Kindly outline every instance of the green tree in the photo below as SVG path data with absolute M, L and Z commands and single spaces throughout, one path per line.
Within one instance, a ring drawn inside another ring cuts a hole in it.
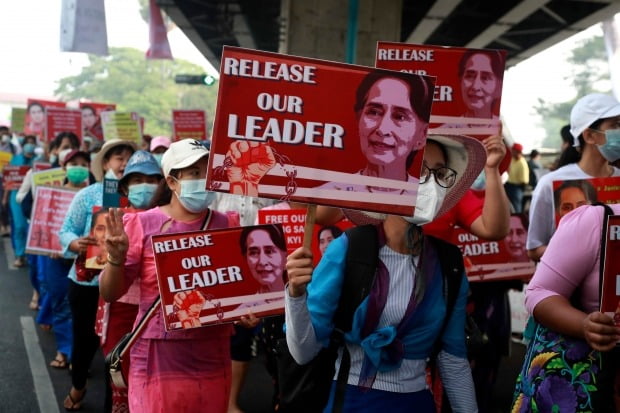
M 211 129 L 217 96 L 217 86 L 181 85 L 174 83 L 174 76 L 181 73 L 194 74 L 204 73 L 204 69 L 199 66 L 180 59 L 172 60 L 147 60 L 141 51 L 130 48 L 111 48 L 108 56 L 89 55 L 89 64 L 83 68 L 80 74 L 61 79 L 55 94 L 64 100 L 78 99 L 82 98 L 97 102 L 116 103 L 118 111 L 128 112 L 135 111 L 145 118 L 145 133 L 152 135 L 172 135 L 172 109 L 204 109 L 207 113 L 209 131 Z
M 541 147 L 557 149 L 561 146 L 560 128 L 568 123 L 570 116 L 570 112 L 577 99 L 587 94 L 595 92 L 609 93 L 608 83 L 609 79 L 609 73 L 603 36 L 597 36 L 581 41 L 573 51 L 565 63 L 572 65 L 571 82 L 576 92 L 576 97 L 567 102 L 553 103 L 540 98 L 535 109 L 542 119 L 541 126 L 546 130 L 546 136 L 543 140 Z

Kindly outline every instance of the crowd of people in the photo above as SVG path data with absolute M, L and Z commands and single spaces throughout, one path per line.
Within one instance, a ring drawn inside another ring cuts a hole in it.
M 242 233 L 241 252 L 262 292 L 284 291 L 284 315 L 259 319 L 249 310 L 237 323 L 167 332 L 159 309 L 130 349 L 129 388 L 122 388 L 106 378 L 106 401 L 86 400 L 88 373 L 97 350 L 106 354 L 145 315 L 159 294 L 151 235 L 157 234 L 256 225 L 258 210 L 301 209 L 305 205 L 230 194 L 216 194 L 205 189 L 209 150 L 204 142 L 187 139 L 174 142 L 160 135 L 139 146 L 134 142 L 112 139 L 95 148 L 72 133 L 62 132 L 46 145 L 33 136 L 12 137 L 8 128 L 0 127 L 0 150 L 14 154 L 10 164 L 31 167 L 38 161 L 66 171 L 62 187 L 76 191 L 58 234 L 62 251 L 49 255 L 29 255 L 25 249 L 33 197 L 32 171 L 25 175 L 21 188 L 2 191 L 2 230 L 10 234 L 17 267 L 28 266 L 33 292 L 29 305 L 42 329 L 54 332 L 57 353 L 49 362 L 50 368 L 70 369 L 72 384 L 62 404 L 67 411 L 78 411 L 87 403 L 101 403 L 107 412 L 202 411 L 240 413 L 238 398 L 256 342 L 261 343 L 267 356 L 266 367 L 273 380 L 273 411 L 287 411 L 281 404 L 278 341 L 285 341 L 294 360 L 301 365 L 311 362 L 331 341 L 351 260 L 348 235 L 335 224 L 346 216 L 355 226 L 372 225 L 375 230 L 377 262 L 372 286 L 355 308 L 351 327 L 343 336 L 350 364 L 343 398 L 335 380 L 325 411 L 340 403 L 345 412 L 434 412 L 439 410 L 461 412 L 492 412 L 492 391 L 502 358 L 509 353 L 511 333 L 507 291 L 524 288 L 521 280 L 468 283 L 459 250 L 450 245 L 452 233 L 457 226 L 484 240 L 503 240 L 515 261 L 537 261 L 536 273 L 526 288 L 525 304 L 535 324 L 584 341 L 593 350 L 610 353 L 620 336 L 613 319 L 599 312 L 599 265 L 602 211 L 593 205 L 598 197 L 588 178 L 620 176 L 620 170 L 611 164 L 620 159 L 619 145 L 609 130 L 620 129 L 620 103 L 610 96 L 593 94 L 580 98 L 573 108 L 568 129 L 573 140 L 551 172 L 544 175 L 537 150 L 526 161 L 517 142 L 508 150 L 500 135 L 480 140 L 459 135 L 427 135 L 415 211 L 410 217 L 319 207 L 317 221 L 324 227 L 314 235 L 321 251 L 317 266 L 311 249 L 301 247 L 288 256 L 283 234 L 274 228 L 248 229 Z M 372 98 L 374 107 L 390 104 L 376 101 L 380 87 L 395 86 L 410 94 L 414 88 L 396 77 L 371 81 L 356 103 L 360 124 L 364 124 L 361 146 L 394 133 L 383 117 L 391 112 L 374 110 L 371 123 L 366 107 Z M 416 117 L 416 134 L 400 130 L 394 156 L 401 161 L 400 177 L 411 181 L 408 169 L 419 148 L 419 132 L 427 127 Z M 515 398 L 514 411 L 536 411 L 560 387 L 551 387 Z M 102 179 L 118 180 L 118 194 L 127 198 L 129 207 L 106 209 Z M 465 322 L 472 318 L 485 338 L 477 354 L 468 353 Z M 528 221 L 523 210 L 523 190 L 528 184 L 534 187 Z M 453 306 L 445 296 L 449 277 L 456 277 L 458 288 Z M 437 365 L 442 385 L 428 382 L 429 364 Z M 499 166 L 510 149 L 512 159 L 504 180 Z M 368 164 L 384 169 L 381 157 L 368 150 Z M 86 253 L 93 245 L 102 251 L 87 263 Z M 575 233 L 584 234 L 578 247 L 572 248 Z M 474 182 L 484 177 L 484 193 Z M 181 307 L 190 294 L 177 296 Z M 341 351 L 335 365 L 342 364 L 345 351 Z M 553 181 L 567 181 L 554 190 Z

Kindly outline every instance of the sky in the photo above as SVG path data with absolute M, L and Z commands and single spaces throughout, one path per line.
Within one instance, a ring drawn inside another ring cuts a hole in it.
M 17 93 L 40 98 L 52 97 L 58 78 L 78 74 L 87 61 L 86 55 L 79 53 L 60 52 L 59 43 L 60 12 L 62 0 L 26 0 L 12 1 L 2 0 L 0 4 L 0 14 L 4 17 L 0 32 L 1 49 L 3 53 L 3 63 L 0 67 L 0 93 Z M 560 102 L 576 97 L 568 78 L 571 68 L 563 63 L 578 40 L 602 33 L 600 25 L 595 26 L 564 41 L 507 70 L 505 75 L 502 99 L 502 115 L 511 136 L 524 145 L 525 152 L 536 148 L 544 136 L 544 130 L 537 125 L 542 121 L 532 110 L 540 97 L 551 102 Z M 140 18 L 138 0 L 105 0 L 108 42 L 110 47 L 132 47 L 145 51 L 148 47 L 148 25 Z M 213 73 L 214 69 L 178 28 L 169 33 L 169 40 L 174 57 L 185 59 L 203 67 L 207 73 Z M 10 107 L 0 107 L 0 123 L 9 119 Z

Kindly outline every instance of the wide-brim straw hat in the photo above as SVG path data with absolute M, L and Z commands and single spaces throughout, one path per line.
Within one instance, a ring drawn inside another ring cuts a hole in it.
M 103 162 L 104 158 L 109 151 L 116 147 L 123 145 L 127 146 L 132 148 L 134 152 L 137 148 L 137 145 L 132 141 L 117 139 L 110 139 L 105 142 L 91 164 L 91 171 L 95 177 L 97 181 L 102 181 L 105 172 L 103 169 Z

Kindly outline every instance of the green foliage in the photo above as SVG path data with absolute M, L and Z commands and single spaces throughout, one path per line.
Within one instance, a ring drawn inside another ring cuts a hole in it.
M 566 63 L 572 65 L 571 82 L 576 92 L 575 98 L 567 102 L 553 103 L 540 98 L 534 109 L 540 116 L 542 120 L 541 125 L 546 131 L 546 136 L 543 140 L 541 147 L 557 149 L 561 146 L 560 128 L 569 123 L 570 112 L 577 99 L 589 93 L 596 92 L 609 93 L 609 90 L 600 90 L 600 84 L 605 81 L 609 81 L 609 72 L 603 37 L 596 36 L 588 39 L 582 40 L 567 59 Z
M 65 100 L 84 98 L 97 102 L 116 103 L 118 111 L 135 111 L 145 118 L 145 133 L 152 135 L 172 135 L 172 119 L 171 110 L 176 109 L 201 109 L 206 110 L 210 130 L 216 104 L 217 86 L 179 85 L 174 83 L 174 75 L 181 73 L 201 74 L 205 71 L 199 66 L 183 60 L 147 60 L 143 52 L 129 48 L 111 48 L 109 56 L 102 56 L 89 55 L 89 65 L 84 67 L 79 75 L 62 78 L 54 94 Z

